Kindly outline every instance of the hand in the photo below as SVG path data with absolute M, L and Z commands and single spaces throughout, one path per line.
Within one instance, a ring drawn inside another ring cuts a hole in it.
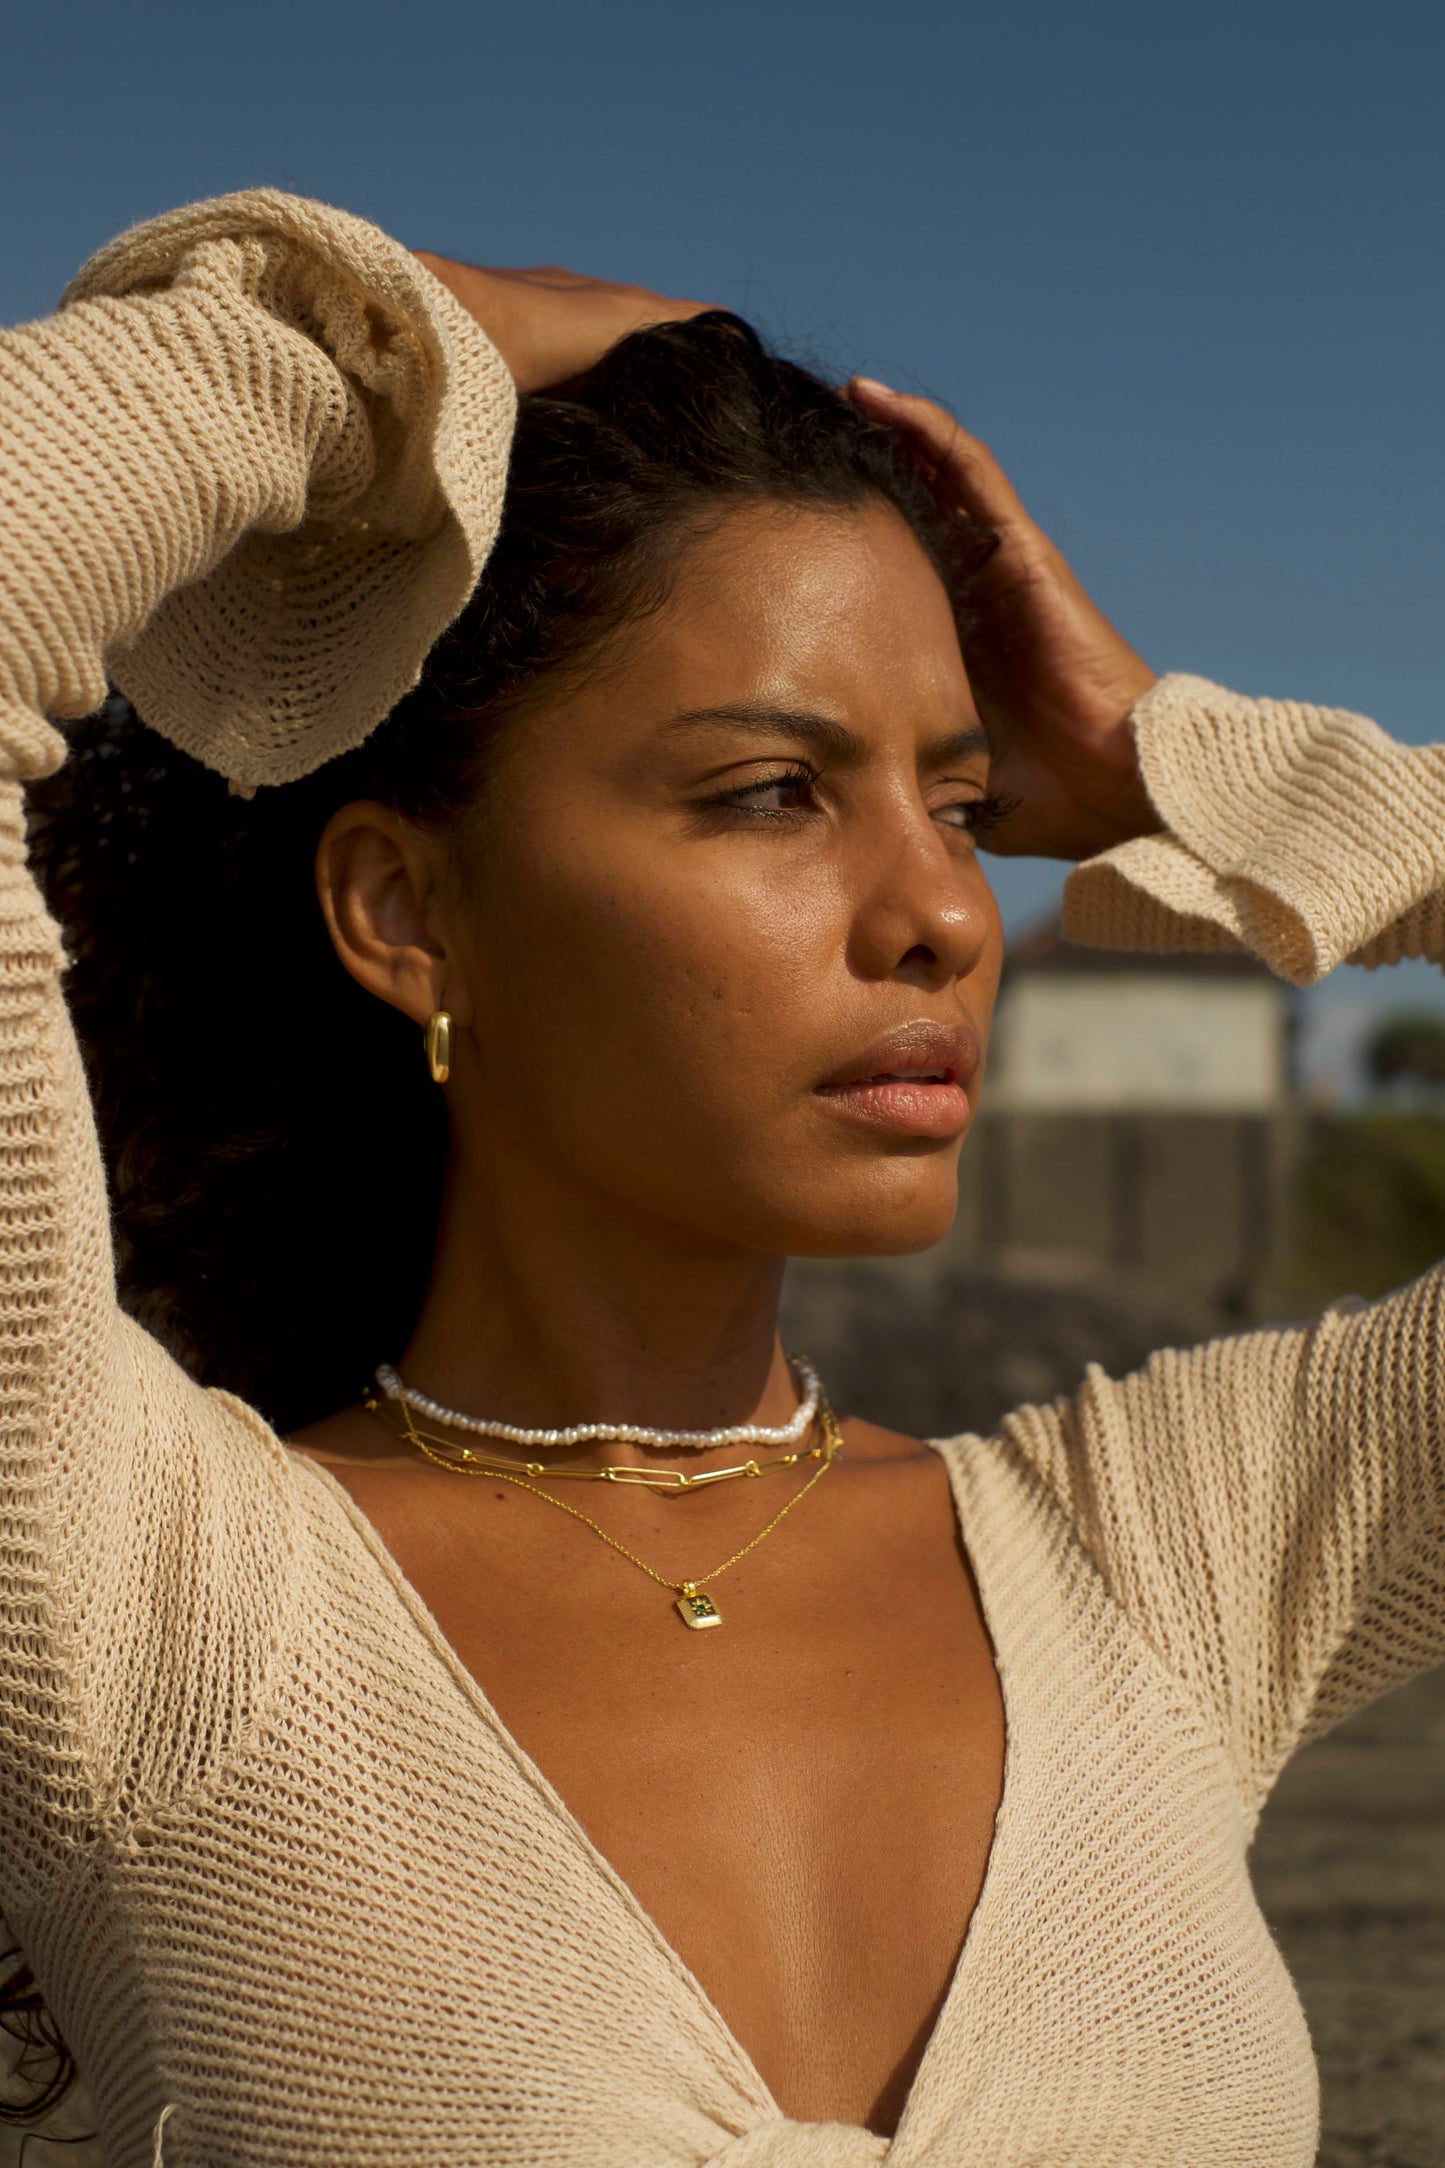
M 414 251 L 418 259 L 451 291 L 496 344 L 521 393 L 535 392 L 582 372 L 626 334 L 648 325 L 686 319 L 712 304 L 668 299 L 643 288 L 587 278 L 555 266 L 528 268 L 477 267 L 423 251 Z
M 965 664 L 993 751 L 989 789 L 1017 802 L 1017 809 L 992 832 L 987 848 L 1008 855 L 1033 854 L 1078 859 L 1161 826 L 1143 786 L 1129 717 L 1135 703 L 1158 678 L 1092 602 L 1055 546 L 1033 523 L 989 449 L 936 403 L 855 377 L 844 388 L 859 411 L 898 430 L 916 453 L 943 499 L 999 535 L 999 546 L 969 589 L 978 622 L 965 643 Z

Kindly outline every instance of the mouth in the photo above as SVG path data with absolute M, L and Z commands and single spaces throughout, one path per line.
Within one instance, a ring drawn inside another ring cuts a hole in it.
M 889 1034 L 814 1088 L 816 1096 L 838 1114 L 894 1134 L 946 1140 L 960 1135 L 971 1119 L 972 1109 L 966 1088 L 979 1066 L 982 1049 L 969 1027 L 922 1020 Z
M 900 1070 L 888 1072 L 880 1072 L 871 1076 L 849 1080 L 848 1084 L 820 1086 L 821 1090 L 846 1089 L 877 1084 L 906 1083 L 948 1084 L 958 1081 L 950 1068 L 932 1072 Z

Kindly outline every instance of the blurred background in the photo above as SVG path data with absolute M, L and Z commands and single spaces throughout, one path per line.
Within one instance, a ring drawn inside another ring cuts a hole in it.
M 1396 0 L 1170 7 L 1133 0 L 796 4 L 461 6 L 446 0 L 64 4 L 7 19 L 0 320 L 46 313 L 84 256 L 125 225 L 184 200 L 262 182 L 341 203 L 416 245 L 483 262 L 565 265 L 727 305 L 837 377 L 857 368 L 943 399 L 988 440 L 1099 599 L 1156 667 L 1363 711 L 1415 743 L 1442 736 L 1441 355 L 1445 210 L 1439 115 L 1445 12 Z M 967 1152 L 958 1226 L 924 1259 L 794 1269 L 787 1322 L 849 1406 L 925 1435 L 990 1423 L 1009 1404 L 1070 1388 L 1089 1360 L 1127 1366 L 1153 1347 L 1391 1287 L 1445 1250 L 1445 1005 L 1438 971 L 1343 972 L 1297 996 L 1243 961 L 1136 960 L 1066 948 L 1054 929 L 1062 867 L 1004 861 L 995 880 L 1012 938 L 990 1094 Z M 1325 2065 L 1325 2168 L 1439 2168 L 1445 2154 L 1445 1688 L 1417 1686 L 1299 1759 L 1268 1814 L 1256 1860 L 1263 1899 L 1301 1984 Z M 26 2168 L 82 2155 L 32 2140 Z

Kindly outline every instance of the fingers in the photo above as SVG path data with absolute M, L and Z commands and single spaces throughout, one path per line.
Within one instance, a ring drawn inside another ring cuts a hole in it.
M 533 393 L 565 381 L 594 364 L 612 346 L 632 332 L 697 315 L 714 304 L 666 297 L 643 287 L 593 279 L 556 265 L 525 268 L 473 266 L 426 251 L 413 251 L 418 260 L 438 278 L 486 331 L 507 365 L 520 392 Z
M 1032 526 L 1023 504 L 986 443 L 971 434 L 940 404 L 919 395 L 898 392 L 872 378 L 853 376 L 843 388 L 854 405 L 871 418 L 888 423 L 909 441 L 950 497 L 973 518 L 1000 531 Z

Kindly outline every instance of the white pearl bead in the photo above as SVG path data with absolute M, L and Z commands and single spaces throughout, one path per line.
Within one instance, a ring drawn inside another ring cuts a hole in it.
M 806 1391 L 789 1422 L 777 1427 L 745 1424 L 708 1431 L 669 1431 L 640 1426 L 590 1422 L 566 1428 L 531 1429 L 473 1417 L 448 1408 L 406 1384 L 391 1365 L 379 1364 L 374 1377 L 383 1394 L 453 1429 L 531 1447 L 569 1447 L 602 1439 L 630 1442 L 662 1449 L 704 1449 L 741 1444 L 791 1445 L 803 1437 L 815 1420 L 821 1386 L 817 1374 L 805 1357 L 789 1357 L 790 1365 Z

